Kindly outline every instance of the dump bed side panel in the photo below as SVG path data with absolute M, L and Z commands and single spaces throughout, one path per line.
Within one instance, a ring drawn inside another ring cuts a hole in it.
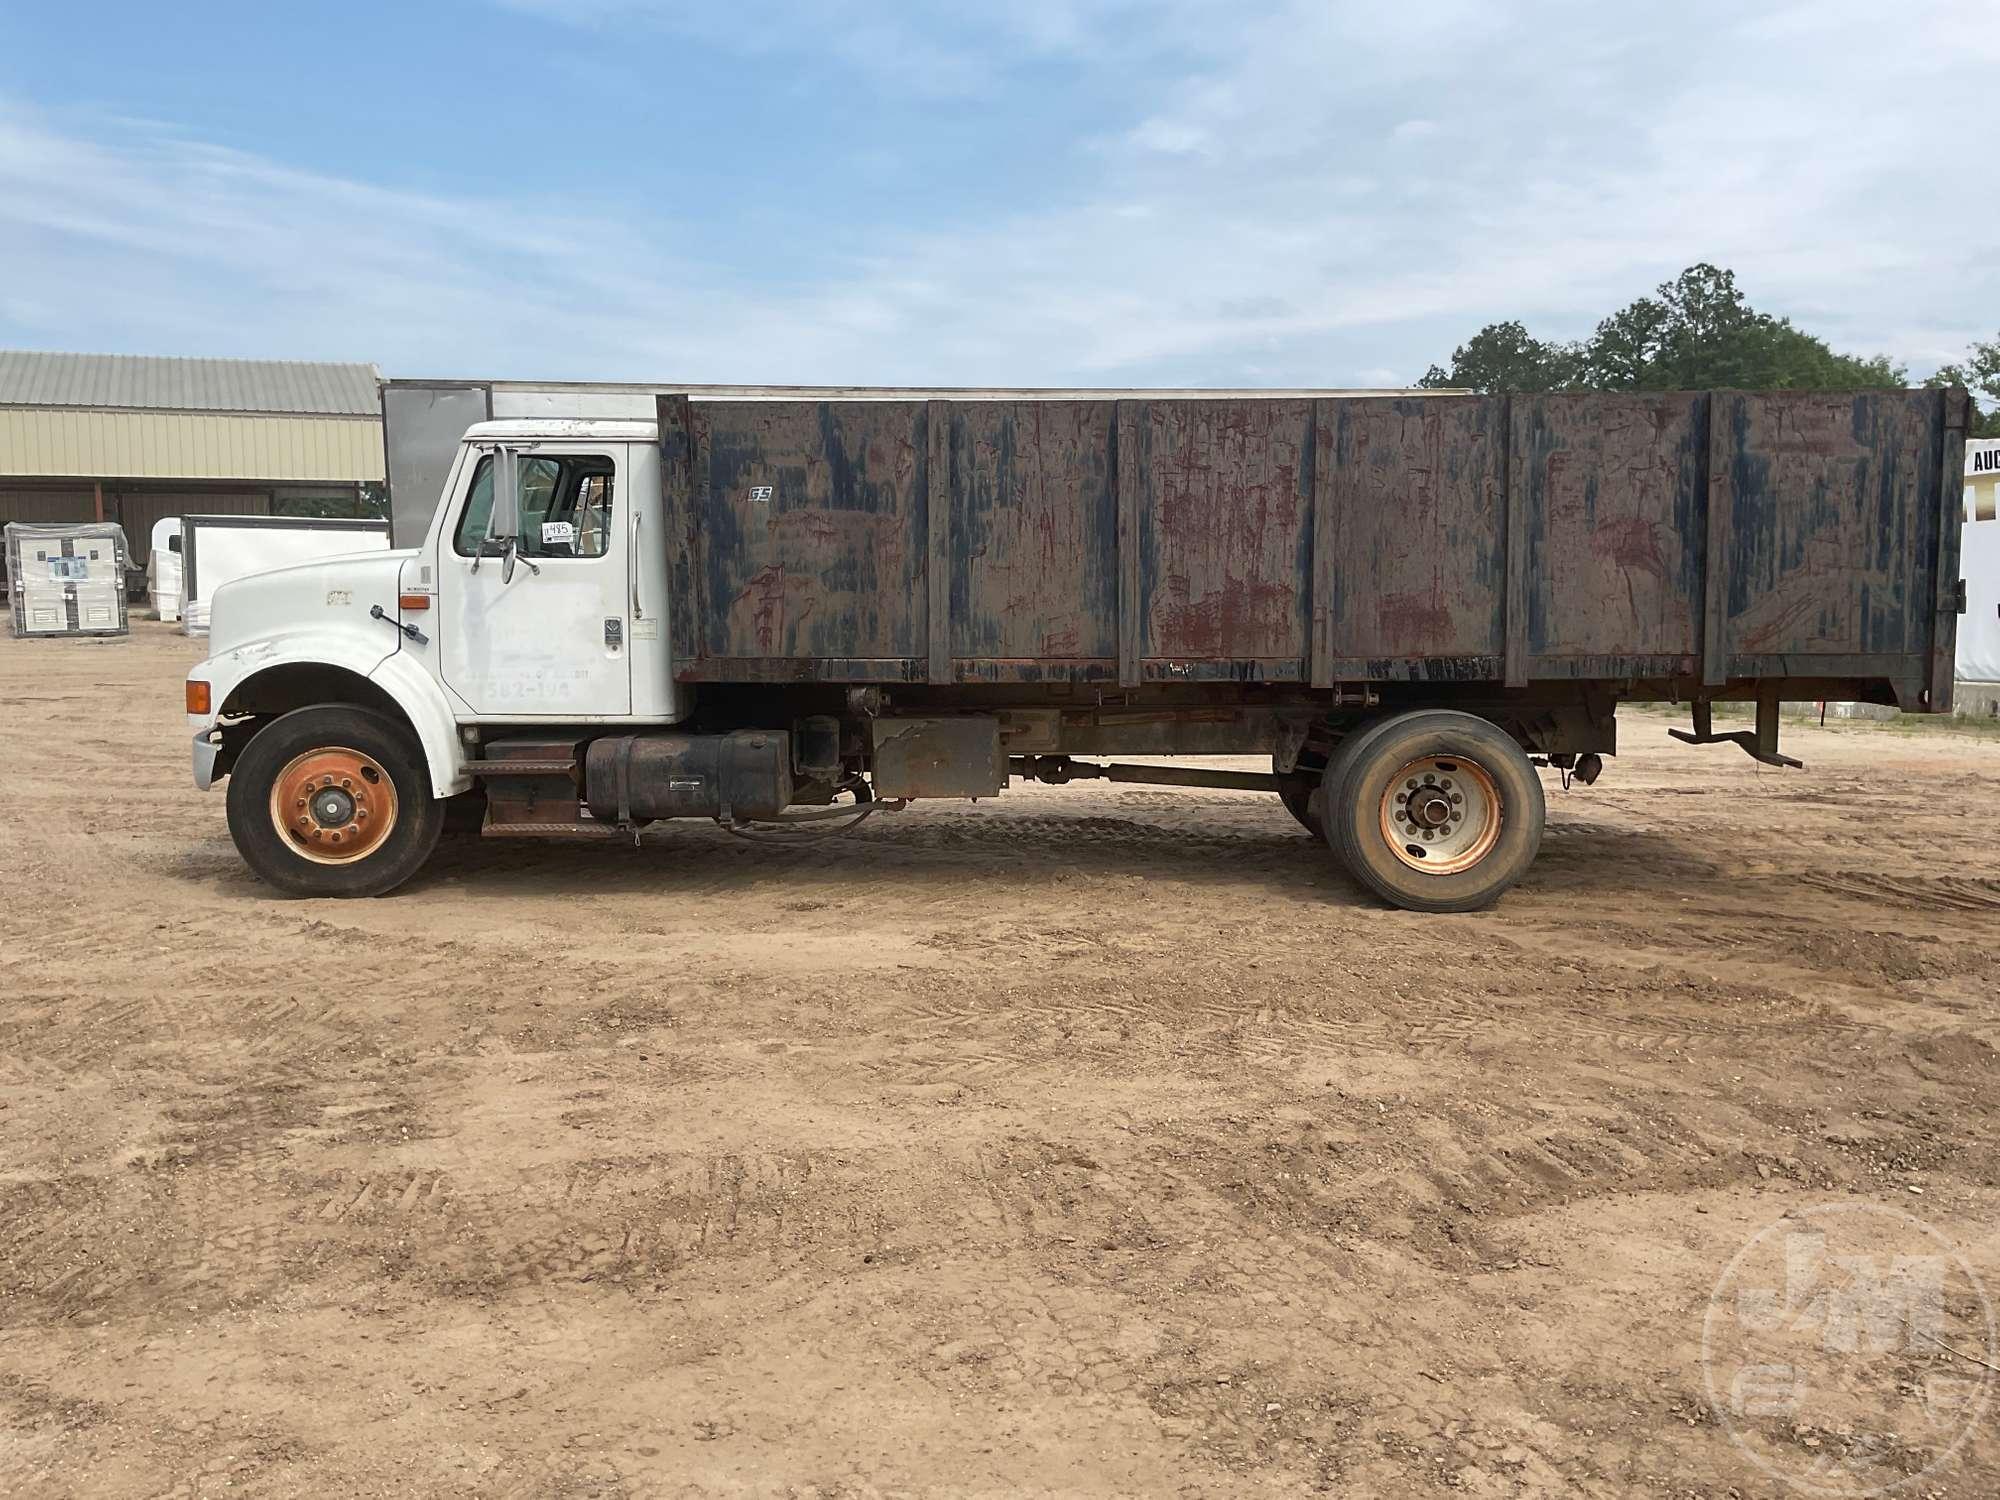
M 1321 403 L 1317 453 L 1323 456 L 1317 489 L 1318 544 L 1318 685 L 1381 676 L 1395 664 L 1429 663 L 1428 675 L 1476 680 L 1500 676 L 1505 630 L 1507 407 L 1506 398 L 1414 397 L 1389 400 L 1336 400 Z
M 1313 403 L 1307 400 L 1122 402 L 1121 433 L 1134 439 L 1129 457 L 1140 501 L 1137 511 L 1139 658 L 1148 675 L 1211 675 L 1201 668 L 1226 663 L 1231 671 L 1268 680 L 1296 680 L 1302 675 L 1308 648 L 1315 431 Z
M 1958 473 L 1947 451 L 1964 428 L 1962 392 L 1881 392 L 1065 400 L 659 401 L 675 670 L 682 681 L 1249 683 L 1636 681 L 1717 687 L 1763 677 L 1873 680 L 1913 706 L 1948 681 Z
M 1019 402 L 950 403 L 947 428 L 951 478 L 947 558 L 950 660 L 1008 662 L 1052 661 L 1099 668 L 1101 676 L 1115 674 L 1117 659 L 1118 582 L 1117 499 L 1114 481 L 1114 403 L 1081 401 Z
M 1715 397 L 1711 534 L 1726 576 L 1719 626 L 1723 670 L 1730 676 L 1774 675 L 1784 669 L 1778 658 L 1894 657 L 1925 653 L 1933 630 L 1943 430 L 1941 392 L 1860 394 L 1720 393 Z
M 741 662 L 827 659 L 899 661 L 918 655 L 924 644 L 928 488 L 926 410 L 921 402 L 692 403 L 698 479 L 696 496 L 703 612 L 697 649 L 705 659 Z
M 1615 656 L 1644 656 L 1649 675 L 1677 675 L 1697 670 L 1700 650 L 1709 397 L 1675 392 L 1661 395 L 1548 395 L 1514 398 L 1512 416 L 1510 493 L 1521 512 L 1527 581 L 1525 632 L 1528 677 L 1605 675 L 1598 664 Z

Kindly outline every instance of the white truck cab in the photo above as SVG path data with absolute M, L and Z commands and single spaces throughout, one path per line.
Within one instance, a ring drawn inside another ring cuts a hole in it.
M 640 544 L 659 528 L 657 427 L 645 421 L 540 419 L 484 422 L 467 430 L 425 537 L 416 549 L 316 561 L 233 581 L 216 593 L 210 623 L 210 656 L 189 673 L 187 699 L 196 785 L 205 789 L 237 767 L 253 740 L 242 726 L 291 726 L 303 712 L 329 721 L 280 738 L 302 744 L 269 777 L 231 779 L 231 827 L 252 866 L 288 890 L 344 894 L 360 872 L 400 865 L 387 844 L 410 842 L 413 870 L 431 850 L 436 804 L 469 791 L 480 725 L 670 724 L 684 714 L 667 656 L 665 548 Z M 263 807 L 236 806 L 251 781 L 270 781 Z

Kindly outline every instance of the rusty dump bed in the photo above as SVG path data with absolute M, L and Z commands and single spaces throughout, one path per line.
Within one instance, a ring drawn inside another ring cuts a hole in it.
M 1735 696 L 1758 680 L 1819 681 L 1921 710 L 1950 705 L 1965 397 L 1962 390 L 1828 394 L 1719 392 L 1625 395 L 785 401 L 658 398 L 676 676 L 684 682 L 1026 683 L 1127 686 L 1174 682 L 1292 685 L 1622 683 L 1631 696 Z

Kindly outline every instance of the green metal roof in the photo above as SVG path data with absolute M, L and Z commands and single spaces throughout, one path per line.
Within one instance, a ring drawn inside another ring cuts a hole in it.
M 56 353 L 0 350 L 0 406 L 201 412 L 224 412 L 376 417 L 380 415 L 379 373 L 373 364 L 324 363 Z

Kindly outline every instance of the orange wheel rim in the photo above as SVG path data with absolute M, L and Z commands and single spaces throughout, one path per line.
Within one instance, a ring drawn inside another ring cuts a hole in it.
M 1382 795 L 1379 817 L 1381 835 L 1391 852 L 1405 866 L 1432 876 L 1455 875 L 1473 867 L 1490 854 L 1500 838 L 1505 811 L 1497 785 L 1487 769 L 1462 756 L 1432 755 L 1409 762 L 1389 782 Z
M 321 864 L 345 864 L 362 860 L 378 849 L 396 825 L 398 802 L 392 778 L 377 759 L 348 747 L 326 747 L 305 752 L 288 763 L 275 778 L 270 798 L 270 816 L 275 829 L 290 848 L 304 858 Z

